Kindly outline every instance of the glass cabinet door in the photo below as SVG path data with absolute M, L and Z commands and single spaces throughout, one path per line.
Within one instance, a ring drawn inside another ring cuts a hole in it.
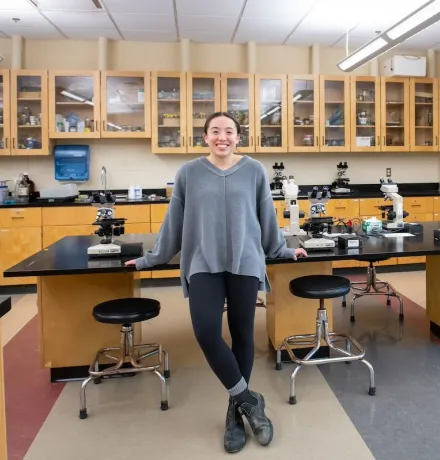
M 256 102 L 255 115 L 256 119 L 255 123 L 257 140 L 256 147 L 256 152 L 287 152 L 287 133 L 286 129 L 287 123 L 287 91 L 286 78 L 284 75 L 264 76 L 257 75 L 255 78 L 256 90 Z
M 177 72 L 152 72 L 152 121 L 153 125 L 152 134 L 152 149 L 153 153 L 187 153 L 186 125 L 186 80 L 185 73 Z
M 375 77 L 353 77 L 351 79 L 351 151 L 357 152 L 368 151 L 380 151 L 381 146 L 380 125 L 380 79 Z
M 151 137 L 151 122 L 148 110 L 150 106 L 150 96 L 149 73 L 140 72 L 108 71 L 101 74 L 101 82 L 102 108 L 101 112 L 102 124 L 101 137 L 134 138 L 144 138 Z
M 49 77 L 50 105 L 50 124 L 49 126 L 51 138 L 95 138 L 100 137 L 100 103 L 99 80 L 99 72 L 85 72 L 81 73 L 73 72 L 54 72 L 50 71 Z
M 48 127 L 47 92 L 47 71 L 31 71 L 19 70 L 11 72 L 11 134 L 12 140 L 11 153 L 14 155 L 49 155 Z
M 410 135 L 409 122 L 409 80 L 405 78 L 387 78 L 383 77 L 381 85 L 381 94 L 382 110 L 381 114 L 382 136 L 382 151 L 409 151 L 409 139 Z
M 10 87 L 9 70 L 2 70 L 0 73 L 0 155 L 11 155 L 11 146 L 10 123 Z
M 410 142 L 411 150 L 420 151 L 438 151 L 438 131 L 439 127 L 438 122 L 438 90 L 437 81 L 431 78 L 411 78 L 410 83 L 410 111 L 411 129 Z
M 288 82 L 288 142 L 289 152 L 310 152 L 319 151 L 319 83 L 318 79 L 312 76 L 304 77 L 290 76 Z
M 187 73 L 187 95 L 188 113 L 187 119 L 188 153 L 207 153 L 209 150 L 204 141 L 203 136 L 205 121 L 211 114 L 220 110 L 220 74 L 207 74 Z
M 254 81 L 253 76 L 249 76 L 245 74 L 227 74 L 222 74 L 221 88 L 222 98 L 222 111 L 226 111 L 234 117 L 240 125 L 241 132 L 239 144 L 237 148 L 239 153 L 248 153 L 255 152 L 254 131 Z
M 321 102 L 320 113 L 321 127 L 320 132 L 321 140 L 320 151 L 332 151 L 345 152 L 350 151 L 349 106 L 349 77 L 320 77 L 320 98 Z

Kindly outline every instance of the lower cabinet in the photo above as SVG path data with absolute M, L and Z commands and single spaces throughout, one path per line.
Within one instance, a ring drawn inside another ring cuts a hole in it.
M 54 226 L 43 226 L 42 232 L 43 248 L 45 248 L 67 236 L 94 235 L 95 230 L 97 230 L 97 227 L 92 225 L 56 225 Z

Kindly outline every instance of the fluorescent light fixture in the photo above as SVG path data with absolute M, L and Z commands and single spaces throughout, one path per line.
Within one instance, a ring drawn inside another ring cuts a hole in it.
M 73 100 L 84 103 L 88 105 L 94 106 L 94 103 L 91 101 L 87 100 L 84 98 L 68 91 L 64 90 L 63 90 L 59 93 Z
M 281 110 L 281 105 L 277 106 L 268 110 L 265 114 L 264 112 L 260 117 L 260 120 L 265 118 L 274 113 L 280 110 Z
M 381 34 L 345 58 L 337 64 L 340 69 L 345 72 L 350 72 L 393 48 L 403 42 L 434 24 L 440 20 L 440 0 L 430 0 L 422 6 Z

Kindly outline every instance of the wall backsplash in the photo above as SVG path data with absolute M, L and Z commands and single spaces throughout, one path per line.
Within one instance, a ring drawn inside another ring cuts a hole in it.
M 265 165 L 270 178 L 272 178 L 274 162 L 284 161 L 286 175 L 293 174 L 298 184 L 308 185 L 319 184 L 330 184 L 336 176 L 336 166 L 339 161 L 348 161 L 348 175 L 352 183 L 379 183 L 379 179 L 385 176 L 386 167 L 392 167 L 392 177 L 397 183 L 418 182 L 440 182 L 440 155 L 433 153 L 386 153 L 341 153 L 273 154 L 251 154 Z M 183 163 L 200 155 L 156 155 L 151 153 L 150 140 L 104 140 L 91 140 L 91 178 L 88 182 L 79 184 L 79 189 L 92 189 L 101 188 L 100 170 L 104 164 L 107 170 L 107 183 L 109 189 L 127 189 L 132 184 L 138 184 L 145 188 L 166 187 L 166 182 L 173 179 L 177 170 Z M 0 157 L 0 180 L 11 179 L 18 176 L 19 172 L 27 172 L 35 183 L 38 190 L 59 184 L 54 178 L 53 156 L 48 157 Z

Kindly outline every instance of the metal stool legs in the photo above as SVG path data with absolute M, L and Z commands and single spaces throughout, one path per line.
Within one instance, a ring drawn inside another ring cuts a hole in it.
M 168 410 L 168 398 L 169 394 L 168 381 L 170 376 L 169 357 L 168 353 L 161 345 L 156 343 L 150 344 L 134 345 L 132 325 L 123 325 L 121 329 L 120 347 L 115 347 L 100 349 L 89 369 L 89 377 L 82 382 L 80 393 L 80 409 L 79 416 L 81 420 L 87 418 L 86 397 L 86 387 L 93 379 L 96 384 L 101 383 L 102 377 L 132 373 L 137 373 L 145 371 L 153 372 L 160 379 L 161 385 L 161 410 Z M 99 360 L 102 356 L 117 363 L 99 372 Z M 142 365 L 141 361 L 157 354 L 157 361 L 148 366 Z M 132 367 L 121 367 L 127 362 L 127 358 Z M 143 354 L 139 353 L 143 348 L 151 350 Z M 158 370 L 162 365 L 162 361 L 164 369 L 163 374 Z M 108 352 L 119 352 L 117 356 L 113 356 Z
M 321 298 L 316 320 L 316 334 L 311 334 L 291 336 L 284 339 L 277 349 L 277 355 L 276 370 L 282 370 L 281 357 L 281 350 L 285 348 L 291 360 L 298 365 L 291 374 L 290 383 L 289 404 L 296 404 L 297 401 L 295 387 L 295 380 L 300 368 L 304 365 L 313 365 L 326 364 L 336 362 L 343 362 L 360 361 L 368 367 L 370 380 L 369 395 L 376 395 L 374 370 L 371 364 L 364 359 L 365 351 L 355 339 L 347 335 L 334 333 L 329 332 L 327 312 L 324 306 L 324 300 Z M 338 353 L 343 356 L 310 359 L 320 350 L 322 338 L 331 350 Z M 298 358 L 290 347 L 295 346 L 313 346 L 312 350 L 302 359 Z M 345 340 L 345 350 L 335 346 L 334 343 L 341 340 Z M 357 350 L 356 354 L 351 352 L 352 344 Z
M 370 265 L 367 269 L 367 281 L 353 282 L 351 284 L 354 296 L 351 303 L 351 308 L 350 321 L 355 322 L 354 306 L 357 299 L 365 295 L 383 295 L 387 296 L 387 305 L 391 306 L 391 297 L 394 297 L 398 299 L 400 305 L 399 320 L 403 321 L 404 317 L 403 306 L 403 302 L 401 296 L 396 291 L 390 283 L 377 280 L 376 268 L 371 261 Z M 344 295 L 342 303 L 342 307 L 346 307 L 346 298 Z M 365 288 L 355 287 L 359 285 L 365 285 Z

